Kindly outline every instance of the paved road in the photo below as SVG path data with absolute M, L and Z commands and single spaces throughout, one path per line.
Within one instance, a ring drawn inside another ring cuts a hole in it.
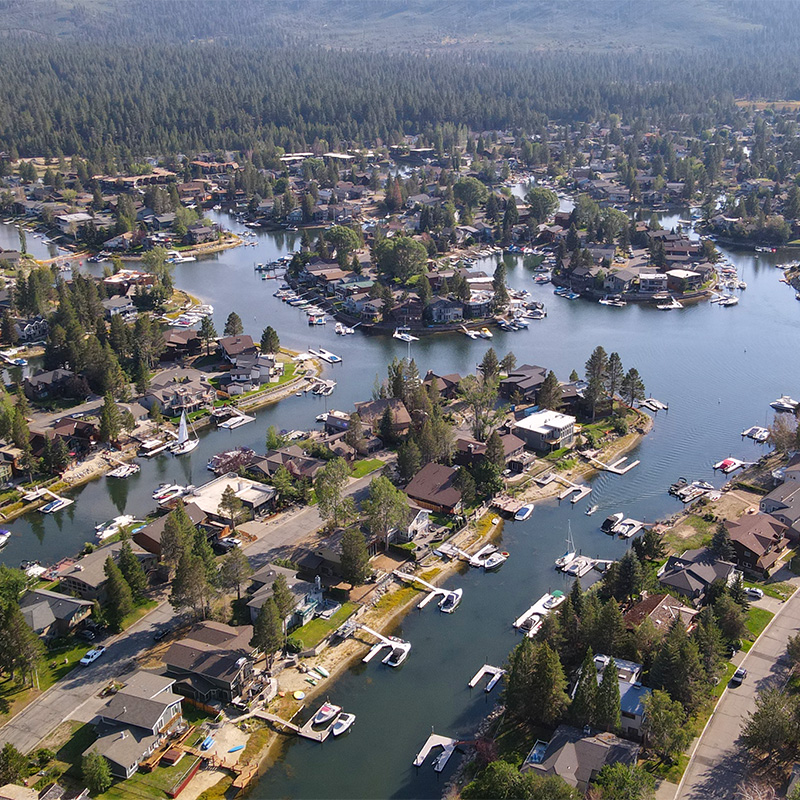
M 65 678 L 30 704 L 0 729 L 0 745 L 10 741 L 22 752 L 28 752 L 65 720 L 73 718 L 88 722 L 93 718 L 103 701 L 97 695 L 111 679 L 118 676 L 130 666 L 131 660 L 153 644 L 153 636 L 159 630 L 174 627 L 181 616 L 165 601 L 126 631 L 106 641 L 107 651 L 97 662 L 85 668 L 78 667 Z M 256 570 L 275 557 L 284 555 L 321 526 L 322 522 L 316 507 L 305 507 L 280 516 L 278 520 L 265 523 L 249 523 L 249 529 L 259 538 L 244 549 Z M 347 492 L 357 500 L 362 499 L 373 476 L 367 476 L 350 483 Z
M 675 796 L 676 800 L 721 800 L 737 797 L 737 786 L 746 775 L 747 754 L 737 743 L 744 719 L 754 710 L 757 691 L 773 686 L 782 686 L 786 680 L 788 663 L 786 652 L 787 640 L 800 631 L 800 590 L 777 609 L 776 616 L 748 653 L 744 654 L 740 664 L 748 670 L 747 677 L 740 687 L 727 687 L 699 741 Z M 758 605 L 770 606 L 775 602 L 765 598 Z

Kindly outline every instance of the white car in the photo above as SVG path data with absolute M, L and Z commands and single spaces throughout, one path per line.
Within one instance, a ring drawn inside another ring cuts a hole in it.
M 80 665 L 86 666 L 90 665 L 104 654 L 106 648 L 103 646 L 99 646 L 88 651 L 80 661 Z
M 219 539 L 219 544 L 226 549 L 230 549 L 240 547 L 242 543 L 241 539 L 234 537 L 227 536 L 229 537 L 223 537 Z
M 755 587 L 747 587 L 745 591 L 747 595 L 753 598 L 759 599 L 763 598 L 764 594 L 763 590 L 759 588 Z

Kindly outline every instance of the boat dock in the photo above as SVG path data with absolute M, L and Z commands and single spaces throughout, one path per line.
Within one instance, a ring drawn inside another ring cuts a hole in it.
M 522 506 L 523 502 L 515 499 L 507 495 L 501 495 L 493 499 L 492 504 L 495 508 L 502 512 L 512 515 L 516 514 Z
M 593 569 L 604 570 L 615 561 L 609 560 L 592 558 L 582 555 L 576 555 L 573 559 L 562 566 L 558 568 L 565 573 L 577 577 L 582 577 Z
M 433 764 L 435 772 L 442 772 L 448 761 L 461 742 L 455 739 L 436 734 L 432 732 L 423 746 L 413 761 L 414 767 L 419 767 L 423 764 L 434 749 L 441 747 L 442 751 L 436 758 Z
M 51 502 L 55 502 L 59 503 L 58 508 L 48 508 L 49 503 L 39 508 L 39 511 L 43 513 L 52 513 L 53 511 L 60 510 L 74 503 L 74 500 L 59 496 L 48 489 L 40 489 L 39 499 L 44 496 L 51 498 Z
M 553 477 L 563 483 L 566 487 L 558 496 L 559 503 L 575 492 L 575 496 L 571 498 L 571 503 L 575 504 L 592 492 L 592 487 L 585 484 L 575 484 L 564 477 L 559 475 Z
M 324 729 L 318 730 L 313 730 L 313 716 L 302 727 L 268 712 L 259 710 L 253 713 L 252 716 L 274 724 L 279 725 L 300 736 L 321 743 L 325 741 L 331 733 L 333 721 Z
M 407 644 L 410 650 L 410 644 L 396 638 L 392 639 L 381 634 L 365 625 L 358 623 L 355 628 L 362 630 L 379 640 L 362 659 L 362 663 L 368 663 L 382 650 L 387 647 L 392 648 L 399 644 Z
M 490 692 L 496 685 L 499 681 L 506 673 L 504 669 L 492 666 L 493 665 L 484 664 L 475 675 L 468 684 L 469 688 L 475 688 L 486 676 L 490 676 L 490 679 L 485 687 L 485 692 Z
M 624 456 L 613 463 L 609 465 L 602 462 L 598 459 L 587 454 L 583 454 L 587 461 L 593 466 L 616 475 L 624 475 L 641 463 L 638 459 L 630 463 L 623 467 L 621 466 L 628 458 Z
M 419 608 L 423 608 L 438 595 L 444 599 L 455 592 L 437 587 L 418 577 L 396 570 L 392 574 L 402 580 L 411 583 L 417 583 L 429 590 L 429 594 L 419 603 Z
M 543 475 L 534 478 L 535 483 L 542 487 L 546 486 L 557 478 L 556 473 L 550 472 Z
M 234 407 L 230 407 L 232 412 L 229 418 L 219 423 L 217 427 L 223 429 L 232 430 L 248 423 L 255 421 L 255 417 L 246 415 L 240 410 Z
M 639 408 L 645 408 L 652 411 L 657 412 L 661 410 L 669 411 L 669 405 L 650 397 L 640 401 Z M 681 308 L 679 304 L 674 307 Z
M 645 527 L 645 523 L 631 518 L 625 518 L 612 529 L 612 532 L 624 538 L 631 538 Z
M 768 441 L 770 434 L 768 429 L 760 426 L 754 426 L 742 431 L 741 436 L 753 439 L 755 441 L 761 443 Z

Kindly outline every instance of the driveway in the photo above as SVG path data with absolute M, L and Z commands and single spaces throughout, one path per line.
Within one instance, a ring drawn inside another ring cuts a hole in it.
M 152 646 L 154 634 L 159 630 L 176 626 L 179 616 L 165 600 L 129 629 L 105 642 L 107 651 L 98 661 L 87 667 L 78 667 L 22 710 L 0 729 L 0 746 L 10 741 L 22 752 L 29 752 L 46 736 L 65 720 L 72 718 L 90 722 L 104 701 L 97 696 L 110 680 L 119 676 L 135 657 Z M 249 523 L 247 529 L 259 538 L 244 548 L 254 568 L 258 569 L 272 559 L 284 555 L 321 526 L 322 522 L 316 507 L 311 506 L 289 512 L 272 521 Z M 350 482 L 346 492 L 359 502 L 365 495 L 373 474 Z
M 736 797 L 738 786 L 747 773 L 748 755 L 737 743 L 745 718 L 755 709 L 755 699 L 758 691 L 769 687 L 782 686 L 787 678 L 788 660 L 786 653 L 787 640 L 800 630 L 800 590 L 777 609 L 776 615 L 748 653 L 744 654 L 739 664 L 748 670 L 748 675 L 740 686 L 726 688 L 697 744 L 681 783 L 675 795 L 675 800 L 718 800 Z M 756 605 L 773 608 L 775 601 L 766 597 Z

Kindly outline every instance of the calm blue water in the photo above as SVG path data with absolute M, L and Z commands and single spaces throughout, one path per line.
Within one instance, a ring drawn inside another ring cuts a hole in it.
M 739 435 L 744 428 L 769 422 L 769 402 L 784 393 L 798 395 L 800 306 L 771 263 L 790 260 L 789 252 L 756 257 L 751 253 L 728 253 L 748 286 L 736 308 L 721 308 L 706 303 L 671 313 L 633 306 L 619 309 L 554 297 L 551 287 L 536 286 L 518 259 L 508 259 L 510 284 L 529 289 L 548 306 L 548 318 L 519 333 L 496 332 L 491 343 L 457 334 L 424 338 L 411 347 L 420 371 L 470 373 L 491 345 L 501 355 L 513 349 L 519 363 L 541 364 L 566 379 L 572 369 L 580 371 L 595 345 L 619 352 L 626 368 L 637 366 L 651 394 L 670 405 L 669 413 L 659 413 L 652 432 L 629 457 L 643 462 L 625 477 L 599 475 L 591 497 L 577 506 L 540 503 L 529 522 L 506 524 L 502 543 L 512 556 L 498 573 L 486 575 L 474 570 L 452 579 L 449 585 L 464 587 L 464 600 L 456 613 L 447 617 L 431 607 L 405 618 L 401 632 L 415 647 L 404 667 L 393 671 L 374 663 L 352 670 L 332 688 L 331 699 L 359 716 L 350 735 L 321 746 L 298 740 L 289 743 L 285 756 L 254 789 L 255 797 L 439 797 L 443 781 L 427 766 L 415 771 L 410 763 L 433 725 L 438 733 L 468 738 L 490 706 L 482 691 L 468 691 L 466 683 L 483 662 L 501 664 L 516 640 L 510 623 L 547 589 L 567 586 L 551 564 L 563 552 L 568 520 L 577 546 L 590 555 L 618 557 L 629 544 L 606 537 L 596 526 L 613 510 L 650 522 L 681 507 L 665 490 L 680 475 L 720 482 L 710 465 L 728 455 L 754 461 L 764 449 Z M 325 371 L 339 383 L 332 398 L 292 397 L 258 413 L 256 422 L 233 432 L 203 431 L 200 446 L 188 457 L 163 456 L 142 464 L 141 474 L 123 482 L 101 479 L 75 492 L 76 504 L 52 517 L 34 513 L 12 522 L 13 537 L 0 558 L 11 565 L 33 557 L 47 563 L 73 553 L 92 536 L 95 523 L 124 512 L 140 516 L 152 509 L 151 491 L 161 480 L 200 483 L 208 476 L 204 465 L 210 456 L 234 444 L 262 448 L 267 427 L 308 428 L 324 408 L 350 409 L 354 401 L 368 397 L 376 374 L 384 375 L 388 360 L 406 355 L 406 345 L 389 337 L 335 336 L 332 326 L 308 328 L 305 315 L 271 297 L 279 282 L 260 280 L 252 266 L 288 252 L 298 244 L 294 237 L 260 234 L 257 247 L 239 248 L 196 263 L 176 266 L 176 284 L 215 306 L 215 325 L 221 331 L 228 313 L 235 310 L 256 340 L 267 323 L 276 327 L 284 344 L 297 350 L 320 345 L 342 356 L 345 362 Z M 588 502 L 601 505 L 591 519 L 583 513 Z M 676 224 L 677 215 L 663 220 L 666 228 Z M 238 225 L 222 214 L 224 222 L 237 230 Z M 8 233 L 0 225 L 0 245 Z

